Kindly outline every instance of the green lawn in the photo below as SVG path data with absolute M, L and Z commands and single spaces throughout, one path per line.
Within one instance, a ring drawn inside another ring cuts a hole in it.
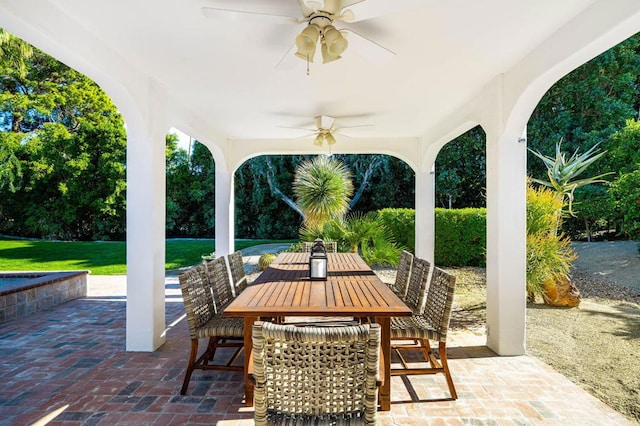
M 13 240 L 0 240 L 0 271 L 34 271 L 67 270 L 90 270 L 93 275 L 103 275 L 126 274 L 126 244 L 122 242 L 69 242 L 47 241 Z M 202 255 L 207 255 L 214 251 L 215 247 L 214 239 L 207 240 L 167 240 L 166 245 L 165 269 L 175 269 L 200 263 Z M 237 250 L 256 245 L 270 243 L 293 242 L 278 240 L 240 240 L 234 243 Z

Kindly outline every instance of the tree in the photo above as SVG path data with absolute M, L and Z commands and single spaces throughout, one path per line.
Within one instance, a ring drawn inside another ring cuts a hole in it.
M 236 236 L 246 238 L 270 238 L 285 239 L 296 238 L 304 217 L 296 209 L 291 208 L 291 203 L 284 200 L 283 196 L 290 200 L 293 195 L 292 185 L 296 166 L 308 157 L 302 156 L 261 156 L 250 159 L 235 172 Z
M 628 120 L 625 127 L 611 136 L 611 152 L 612 162 L 618 164 L 618 177 L 610 184 L 609 195 L 609 201 L 614 213 L 614 219 L 623 234 L 632 239 L 640 239 L 640 135 L 640 121 L 634 120 Z
M 212 155 L 206 146 L 196 141 L 193 146 L 191 157 L 189 159 L 186 150 L 178 147 L 178 137 L 172 133 L 166 136 L 166 183 L 167 187 L 166 198 L 167 211 L 166 218 L 166 232 L 169 237 L 214 237 L 215 232 L 215 166 Z
M 435 167 L 436 173 L 436 204 L 446 208 L 485 207 L 486 203 L 485 195 L 486 179 L 486 170 L 485 135 L 482 128 L 478 126 L 446 144 L 438 154 Z
M 531 116 L 527 128 L 529 147 L 534 151 L 544 153 L 553 152 L 556 141 L 563 139 L 564 150 L 574 153 L 578 148 L 584 152 L 601 142 L 601 149 L 611 151 L 613 147 L 608 138 L 625 124 L 626 120 L 636 117 L 638 113 L 640 89 L 640 34 L 637 34 L 605 52 L 568 74 L 551 87 L 541 100 Z M 611 158 L 594 166 L 594 175 L 617 170 L 619 166 Z M 547 173 L 542 163 L 534 161 L 528 161 L 530 176 L 541 178 Z
M 313 157 L 300 155 L 282 156 L 258 156 L 247 161 L 237 170 L 235 178 L 236 218 L 236 234 L 243 237 L 262 238 L 296 238 L 304 217 L 294 200 L 292 185 L 295 170 L 298 165 Z M 352 173 L 355 194 L 350 203 L 350 210 L 364 212 L 374 211 L 387 207 L 414 207 L 414 172 L 406 163 L 390 155 L 336 155 L 332 157 L 343 161 Z
M 4 152 L 11 151 L 8 158 L 12 158 L 13 192 L 11 185 L 0 185 L 1 231 L 18 235 L 67 239 L 118 239 L 124 237 L 126 134 L 122 118 L 111 101 L 95 83 L 35 48 L 25 49 L 25 43 L 2 33 L 2 53 L 0 60 L 0 129 Z M 22 174 L 20 189 L 15 186 L 18 169 Z
M 15 193 L 20 186 L 20 180 L 22 176 L 22 169 L 20 161 L 16 156 L 15 151 L 19 143 L 14 136 L 10 134 L 0 133 L 0 192 L 4 189 Z
M 341 217 L 348 211 L 350 198 L 353 193 L 353 188 L 350 172 L 343 163 L 331 157 L 319 156 L 303 163 L 297 168 L 293 186 L 298 205 L 305 215 L 305 226 L 322 228 L 323 224 L 331 219 Z
M 620 230 L 630 238 L 636 240 L 640 239 L 640 165 L 638 165 L 638 169 L 634 171 L 621 175 L 616 181 L 612 183 L 610 192 L 615 209 L 620 212 L 621 222 Z
M 23 78 L 26 76 L 28 66 L 27 65 L 28 60 L 33 54 L 33 47 L 0 27 L 0 62 L 17 73 L 17 75 Z M 3 70 L 1 74 L 5 74 Z

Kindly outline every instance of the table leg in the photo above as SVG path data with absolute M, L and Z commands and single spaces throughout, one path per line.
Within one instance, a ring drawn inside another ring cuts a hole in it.
M 390 411 L 390 406 L 391 400 L 390 396 L 391 388 L 391 370 L 391 354 L 390 317 L 376 317 L 375 320 L 380 326 L 381 330 L 381 347 L 384 360 L 384 381 L 379 390 L 379 402 L 381 411 Z
M 253 405 L 254 388 L 253 383 L 249 378 L 249 371 L 252 348 L 252 329 L 254 322 L 258 320 L 258 317 L 244 317 L 244 372 L 245 394 L 245 406 L 252 407 Z

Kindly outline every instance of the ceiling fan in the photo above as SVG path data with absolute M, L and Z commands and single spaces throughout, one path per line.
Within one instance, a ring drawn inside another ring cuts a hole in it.
M 315 117 L 315 128 L 295 127 L 290 127 L 280 126 L 280 127 L 292 129 L 305 130 L 311 133 L 300 137 L 305 137 L 315 135 L 314 141 L 314 145 L 321 146 L 325 143 L 330 146 L 336 143 L 336 139 L 334 134 L 339 134 L 350 137 L 343 133 L 344 130 L 359 128 L 359 129 L 366 128 L 371 128 L 374 126 L 370 124 L 343 127 L 339 128 L 334 127 L 336 119 L 329 116 L 322 115 Z
M 307 24 L 295 38 L 296 56 L 306 61 L 313 62 L 317 46 L 320 45 L 323 63 L 327 63 L 340 59 L 348 46 L 347 35 L 360 47 L 364 44 L 369 45 L 360 49 L 368 59 L 379 62 L 395 55 L 393 51 L 355 32 L 348 24 L 379 16 L 399 9 L 399 4 L 416 4 L 420 0 L 404 0 L 398 1 L 378 0 L 290 0 L 268 1 L 260 0 L 208 0 L 209 6 L 200 8 L 205 17 L 217 19 L 269 22 L 283 24 Z M 341 22 L 340 29 L 334 27 L 337 22 Z

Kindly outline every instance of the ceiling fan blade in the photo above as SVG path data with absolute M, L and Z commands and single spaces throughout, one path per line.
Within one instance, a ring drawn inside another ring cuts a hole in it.
M 395 52 L 364 36 L 350 29 L 344 29 L 340 31 L 349 34 L 349 50 L 355 52 L 370 62 L 380 65 L 388 62 L 396 56 Z
M 201 5 L 210 8 L 235 11 L 253 13 L 292 17 L 300 17 L 300 5 L 298 1 L 286 0 L 271 0 L 267 1 L 263 0 L 203 0 Z
M 317 129 L 308 128 L 291 126 L 277 126 L 275 127 L 286 129 L 301 130 L 309 132 L 314 132 L 311 134 L 313 134 L 317 133 Z
M 334 19 L 336 20 L 342 21 L 348 23 L 355 22 L 356 20 L 354 12 L 350 9 L 343 9 L 338 17 Z
M 354 16 L 349 20 L 345 20 L 345 22 L 356 22 L 374 18 L 403 11 L 407 9 L 425 4 L 424 0 L 397 0 L 393 1 L 385 0 L 345 0 L 343 9 L 341 15 L 348 15 L 347 18 Z
M 319 10 L 324 10 L 325 6 L 325 2 L 322 0 L 302 0 L 302 2 L 301 7 L 305 7 L 314 12 L 316 12 Z M 303 12 L 304 14 L 304 9 Z
M 306 62 L 295 56 L 296 46 L 294 42 L 291 46 L 275 66 L 274 68 L 279 71 L 287 71 L 297 69 L 302 69 Z
M 300 21 L 296 18 L 289 16 L 270 14 L 250 11 L 226 9 L 209 7 L 202 7 L 201 10 L 202 14 L 208 18 L 224 20 L 253 22 L 279 24 L 297 24 L 304 21 Z
M 373 129 L 375 126 L 372 124 L 363 124 L 365 125 L 346 126 L 336 129 L 333 131 L 339 132 L 344 130 L 359 129 Z

